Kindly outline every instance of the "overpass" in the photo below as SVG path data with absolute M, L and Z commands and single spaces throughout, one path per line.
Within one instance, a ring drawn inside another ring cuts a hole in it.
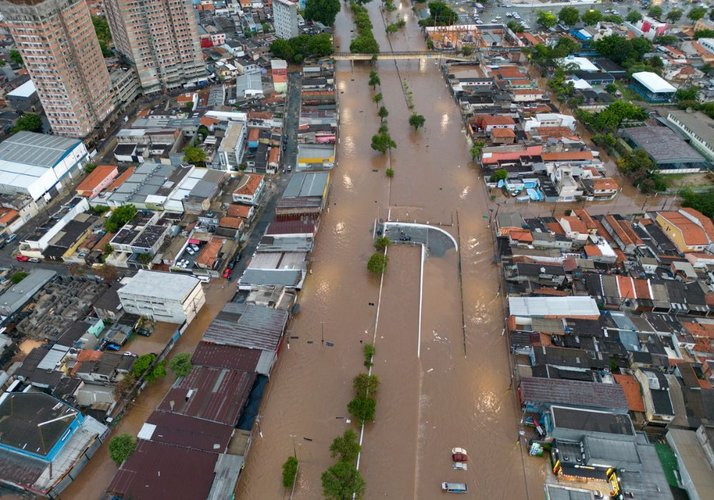
M 333 60 L 338 61 L 370 61 L 376 56 L 376 60 L 401 60 L 430 59 L 447 60 L 465 62 L 474 62 L 478 60 L 478 53 L 503 53 L 518 52 L 522 51 L 523 47 L 482 47 L 474 49 L 474 53 L 468 56 L 461 54 L 432 51 L 397 51 L 381 52 L 377 54 L 363 53 L 337 52 L 332 55 Z

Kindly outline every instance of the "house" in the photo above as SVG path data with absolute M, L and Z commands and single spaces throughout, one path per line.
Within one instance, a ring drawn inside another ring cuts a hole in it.
M 110 185 L 118 175 L 118 168 L 114 165 L 99 165 L 77 186 L 76 191 L 78 195 L 89 198 L 93 198 Z
M 670 393 L 669 383 L 663 373 L 650 369 L 638 369 L 635 372 L 635 376 L 641 385 L 643 398 L 645 405 L 645 418 L 648 423 L 657 426 L 665 426 L 674 420 L 675 414 Z
M 664 211 L 658 212 L 655 220 L 680 253 L 697 252 L 701 252 L 709 246 L 710 242 L 708 235 L 704 228 L 693 221 L 681 211 Z
M 714 427 L 702 425 L 695 431 L 684 429 L 668 429 L 666 439 L 677 459 L 677 467 L 683 488 L 686 490 L 691 500 L 703 500 L 710 497 L 714 489 L 714 453 L 713 449 L 714 437 Z
M 608 200 L 614 198 L 620 190 L 620 187 L 616 180 L 608 177 L 604 178 L 599 178 L 581 178 L 580 182 L 583 188 L 583 194 L 588 201 L 603 200 Z
M 514 119 L 507 115 L 475 115 L 472 120 L 478 131 L 489 134 L 495 129 L 506 129 L 515 130 L 516 123 Z
M 232 198 L 235 203 L 239 203 L 247 205 L 257 205 L 264 188 L 265 184 L 264 176 L 260 174 L 254 174 L 248 173 L 243 176 L 237 188 L 233 191 Z

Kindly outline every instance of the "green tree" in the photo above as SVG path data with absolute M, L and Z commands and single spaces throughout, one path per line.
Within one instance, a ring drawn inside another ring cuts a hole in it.
M 366 373 L 362 373 L 353 378 L 353 389 L 356 397 L 371 397 L 378 391 L 379 385 L 379 378 L 375 375 L 370 375 Z
M 558 13 L 558 19 L 564 24 L 570 26 L 576 25 L 580 18 L 580 15 L 578 9 L 571 7 L 563 7 Z
M 375 250 L 379 252 L 383 252 L 391 243 L 390 239 L 388 237 L 384 236 L 380 236 L 375 239 L 373 243 Z
M 343 461 L 339 461 L 322 474 L 321 479 L 323 490 L 323 495 L 327 498 L 333 500 L 349 500 L 354 496 L 359 499 L 363 497 L 365 485 L 364 480 L 359 472 L 353 464 Z
M 588 9 L 582 16 L 582 20 L 584 24 L 589 25 L 594 25 L 601 21 L 603 17 L 602 11 L 594 9 Z
M 701 192 L 693 192 L 690 188 L 686 188 L 679 193 L 682 199 L 682 206 L 692 208 L 699 211 L 708 217 L 714 217 L 714 190 L 710 190 Z
M 352 429 L 347 429 L 342 435 L 335 438 L 330 447 L 331 456 L 338 459 L 338 461 L 353 464 L 355 464 L 358 455 L 361 450 L 361 447 L 358 441 L 357 436 Z
M 381 106 L 378 111 L 378 115 L 380 118 L 380 119 L 384 121 L 388 117 L 389 113 L 386 107 L 382 106 Z
M 376 251 L 370 258 L 367 265 L 368 270 L 373 273 L 381 275 L 386 269 L 388 261 L 388 257 L 381 253 Z
M 158 363 L 152 368 L 150 372 L 146 373 L 145 378 L 146 382 L 152 382 L 160 378 L 166 377 L 166 364 L 165 360 Z
M 703 18 L 706 14 L 707 13 L 705 8 L 701 6 L 698 6 L 694 7 L 688 12 L 687 17 L 691 20 L 696 22 L 697 21 Z
M 336 16 L 340 10 L 340 0 L 307 0 L 305 5 L 304 16 L 305 19 L 311 21 L 317 21 L 327 26 L 333 26 L 335 21 Z
M 693 86 L 688 87 L 681 87 L 676 91 L 675 96 L 676 101 L 696 101 L 698 97 L 699 89 Z
M 374 90 L 377 86 L 381 85 L 381 81 L 379 76 L 376 71 L 372 70 L 373 71 L 370 71 L 368 83 L 372 88 Z
M 600 54 L 611 59 L 616 63 L 628 66 L 638 61 L 642 61 L 643 56 L 652 50 L 652 43 L 648 40 L 644 38 L 635 38 L 631 40 L 619 35 L 609 35 L 594 42 L 593 46 Z
M 182 160 L 193 165 L 202 167 L 205 166 L 206 153 L 201 147 L 195 146 L 188 146 L 183 150 L 184 156 Z
M 481 156 L 482 150 L 485 145 L 485 141 L 475 141 L 473 145 L 471 146 L 470 151 L 471 156 L 473 161 L 475 161 Z
M 349 402 L 347 408 L 349 413 L 360 425 L 363 424 L 373 422 L 375 417 L 376 409 L 376 400 L 370 397 L 356 397 Z
M 290 456 L 283 465 L 282 470 L 282 483 L 284 488 L 292 488 L 295 482 L 297 476 L 298 468 L 298 459 L 294 456 Z
M 135 206 L 131 204 L 127 205 L 123 205 L 114 209 L 105 222 L 105 229 L 111 233 L 115 233 L 128 222 L 133 219 L 137 212 L 137 210 Z
M 112 38 L 107 19 L 101 16 L 92 16 L 92 21 L 94 28 L 102 53 L 105 57 L 109 57 L 113 55 L 110 47 L 112 44 Z
M 625 18 L 628 22 L 633 23 L 635 23 L 642 19 L 642 16 L 640 12 L 636 10 L 630 10 L 627 14 Z
M 614 83 L 608 83 L 605 87 L 606 92 L 609 94 L 614 94 L 617 92 L 618 88 L 616 84 Z
M 508 171 L 505 169 L 498 169 L 493 172 L 493 173 L 490 178 L 491 183 L 492 182 L 497 182 L 501 180 L 505 180 L 508 176 Z
M 455 24 L 458 19 L 458 14 L 444 2 L 440 1 L 434 1 L 427 4 L 430 13 L 430 17 L 419 21 L 419 26 L 447 26 Z
M 393 168 L 389 167 L 385 170 L 385 173 L 386 177 L 390 178 L 390 179 L 394 177 L 395 172 Z
M 277 39 L 271 43 L 270 50 L 274 57 L 283 59 L 296 64 L 302 63 L 305 58 L 329 56 L 333 51 L 332 39 L 330 33 L 322 33 L 315 35 L 301 35 L 287 40 Z
M 558 19 L 555 14 L 543 10 L 539 10 L 537 16 L 537 23 L 544 28 L 548 29 L 554 27 L 558 23 Z
M 371 145 L 372 149 L 381 153 L 384 154 L 392 149 L 396 149 L 397 146 L 395 141 L 390 137 L 392 136 L 388 133 L 379 133 L 372 136 Z
M 17 272 L 16 272 L 10 276 L 10 280 L 13 284 L 17 284 L 19 283 L 26 278 L 29 274 L 28 272 L 23 271 L 19 271 Z
M 111 439 L 108 446 L 110 457 L 117 465 L 121 465 L 124 461 L 128 459 L 134 451 L 136 447 L 136 439 L 132 436 L 128 434 L 119 434 Z
M 616 14 L 607 14 L 609 15 L 604 15 L 602 19 L 603 21 L 613 23 L 618 25 L 623 23 L 624 19 L 620 15 Z
M 662 7 L 658 6 L 653 6 L 649 8 L 648 13 L 649 16 L 656 19 L 660 19 L 662 15 L 663 11 Z
M 674 45 L 678 43 L 679 42 L 679 38 L 677 36 L 673 35 L 664 35 L 655 38 L 654 43 L 658 45 Z
M 169 366 L 172 372 L 178 377 L 185 377 L 192 371 L 191 356 L 189 353 L 180 353 L 173 357 L 170 362 Z
M 370 343 L 365 343 L 363 347 L 364 365 L 366 368 L 370 368 L 372 365 L 372 361 L 376 351 L 374 344 Z
M 84 172 L 88 174 L 95 170 L 97 166 L 97 164 L 92 162 L 88 162 L 90 163 L 86 163 L 83 167 Z
M 704 30 L 699 30 L 695 31 L 694 36 L 694 38 L 698 40 L 701 38 L 714 38 L 714 29 L 702 29 Z
M 13 134 L 21 131 L 40 132 L 42 131 L 42 122 L 40 116 L 34 113 L 25 113 L 17 119 L 12 129 Z
M 373 101 L 378 105 L 382 102 L 383 98 L 383 94 L 382 93 L 378 93 L 373 96 Z
M 132 366 L 131 371 L 132 375 L 137 379 L 144 375 L 150 367 L 156 358 L 156 355 L 152 353 L 142 355 L 137 358 Z
M 104 255 L 106 256 L 111 255 L 114 251 L 113 247 L 110 243 L 106 243 L 103 249 L 103 250 Z
M 680 20 L 683 15 L 683 11 L 680 9 L 672 9 L 666 14 L 665 19 L 673 23 L 675 23 Z
M 21 55 L 19 51 L 14 49 L 13 49 L 9 51 L 8 56 L 11 62 L 19 66 L 23 66 L 23 60 Z
M 525 30 L 522 24 L 519 22 L 515 20 L 509 20 L 507 24 L 508 28 L 515 33 L 523 33 Z
M 425 120 L 424 116 L 416 113 L 412 113 L 409 118 L 409 122 L 410 126 L 414 128 L 415 131 L 418 131 L 418 129 L 424 126 Z

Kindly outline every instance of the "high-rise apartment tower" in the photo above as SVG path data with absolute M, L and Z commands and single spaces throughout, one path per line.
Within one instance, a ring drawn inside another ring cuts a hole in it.
M 275 33 L 277 37 L 283 39 L 290 39 L 299 35 L 298 12 L 298 3 L 290 0 L 273 0 L 273 16 Z
M 56 135 L 71 137 L 85 137 L 94 131 L 114 109 L 111 83 L 85 0 L 0 0 L 0 10 L 20 52 L 25 66 L 35 85 L 41 102 L 52 129 Z
M 176 88 L 188 83 L 194 83 L 205 78 L 207 72 L 201 51 L 197 24 L 191 0 L 105 0 L 104 6 L 116 50 L 135 64 L 143 91 L 149 93 Z

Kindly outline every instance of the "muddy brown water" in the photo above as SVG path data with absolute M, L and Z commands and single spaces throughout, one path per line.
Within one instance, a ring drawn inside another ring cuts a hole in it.
M 108 438 L 78 477 L 61 495 L 61 499 L 98 499 L 102 497 L 118 468 L 108 456 Z M 169 357 L 182 352 L 192 352 L 210 323 L 222 308 L 225 303 L 231 299 L 235 292 L 235 285 L 227 283 L 225 279 L 215 279 L 205 288 L 207 301 L 204 306 L 178 342 Z M 169 389 L 175 378 L 169 370 L 167 376 L 151 384 L 138 396 L 128 412 L 123 416 L 111 435 L 127 433 L 135 436 Z M 156 329 L 161 331 L 172 326 L 160 323 Z M 153 338 L 139 339 L 144 345 Z
M 502 334 L 504 316 L 496 266 L 492 265 L 493 240 L 487 227 L 488 195 L 470 160 L 461 118 L 435 62 L 403 61 L 377 64 L 391 133 L 398 145 L 391 158 L 395 176 L 390 185 L 384 171 L 388 160 L 370 150 L 370 139 L 380 126 L 368 81 L 370 65 L 338 63 L 336 77 L 340 103 L 339 165 L 332 173 L 329 211 L 324 213 L 311 264 L 312 271 L 300 296 L 301 312 L 290 324 L 291 342 L 274 371 L 261 412 L 260 428 L 237 488 L 238 499 L 289 498 L 280 483 L 281 464 L 295 449 L 301 464 L 294 498 L 321 498 L 320 474 L 334 462 L 329 455 L 329 443 L 348 426 L 345 407 L 351 396 L 351 379 L 362 370 L 362 342 L 373 339 L 379 280 L 367 273 L 365 266 L 372 251 L 372 226 L 376 217 L 446 224 L 445 229 L 459 237 L 462 254 L 451 251 L 441 258 L 428 258 L 424 270 L 424 294 L 420 354 L 417 358 L 420 272 L 418 247 L 392 246 L 381 298 L 374 371 L 381 381 L 375 422 L 366 427 L 360 468 L 366 482 L 365 498 L 432 498 L 440 496 L 440 481 L 463 481 L 469 483 L 471 498 L 542 498 L 544 460 L 523 456 L 517 443 L 519 415 L 511 388 L 506 341 Z M 396 15 L 407 18 L 407 29 L 391 38 L 394 50 L 422 50 L 425 44 L 410 9 L 405 2 Z M 414 95 L 415 111 L 426 117 L 425 129 L 415 133 L 408 125 L 409 112 L 402 89 L 405 80 Z M 344 5 L 336 26 L 337 45 L 348 51 L 352 20 Z M 455 445 L 469 449 L 471 460 L 468 472 L 452 471 L 449 450 Z M 377 2 L 367 4 L 382 50 L 389 50 Z M 462 306 L 458 269 L 459 257 L 463 264 L 465 337 L 462 326 Z M 322 336 L 335 346 L 322 346 Z

